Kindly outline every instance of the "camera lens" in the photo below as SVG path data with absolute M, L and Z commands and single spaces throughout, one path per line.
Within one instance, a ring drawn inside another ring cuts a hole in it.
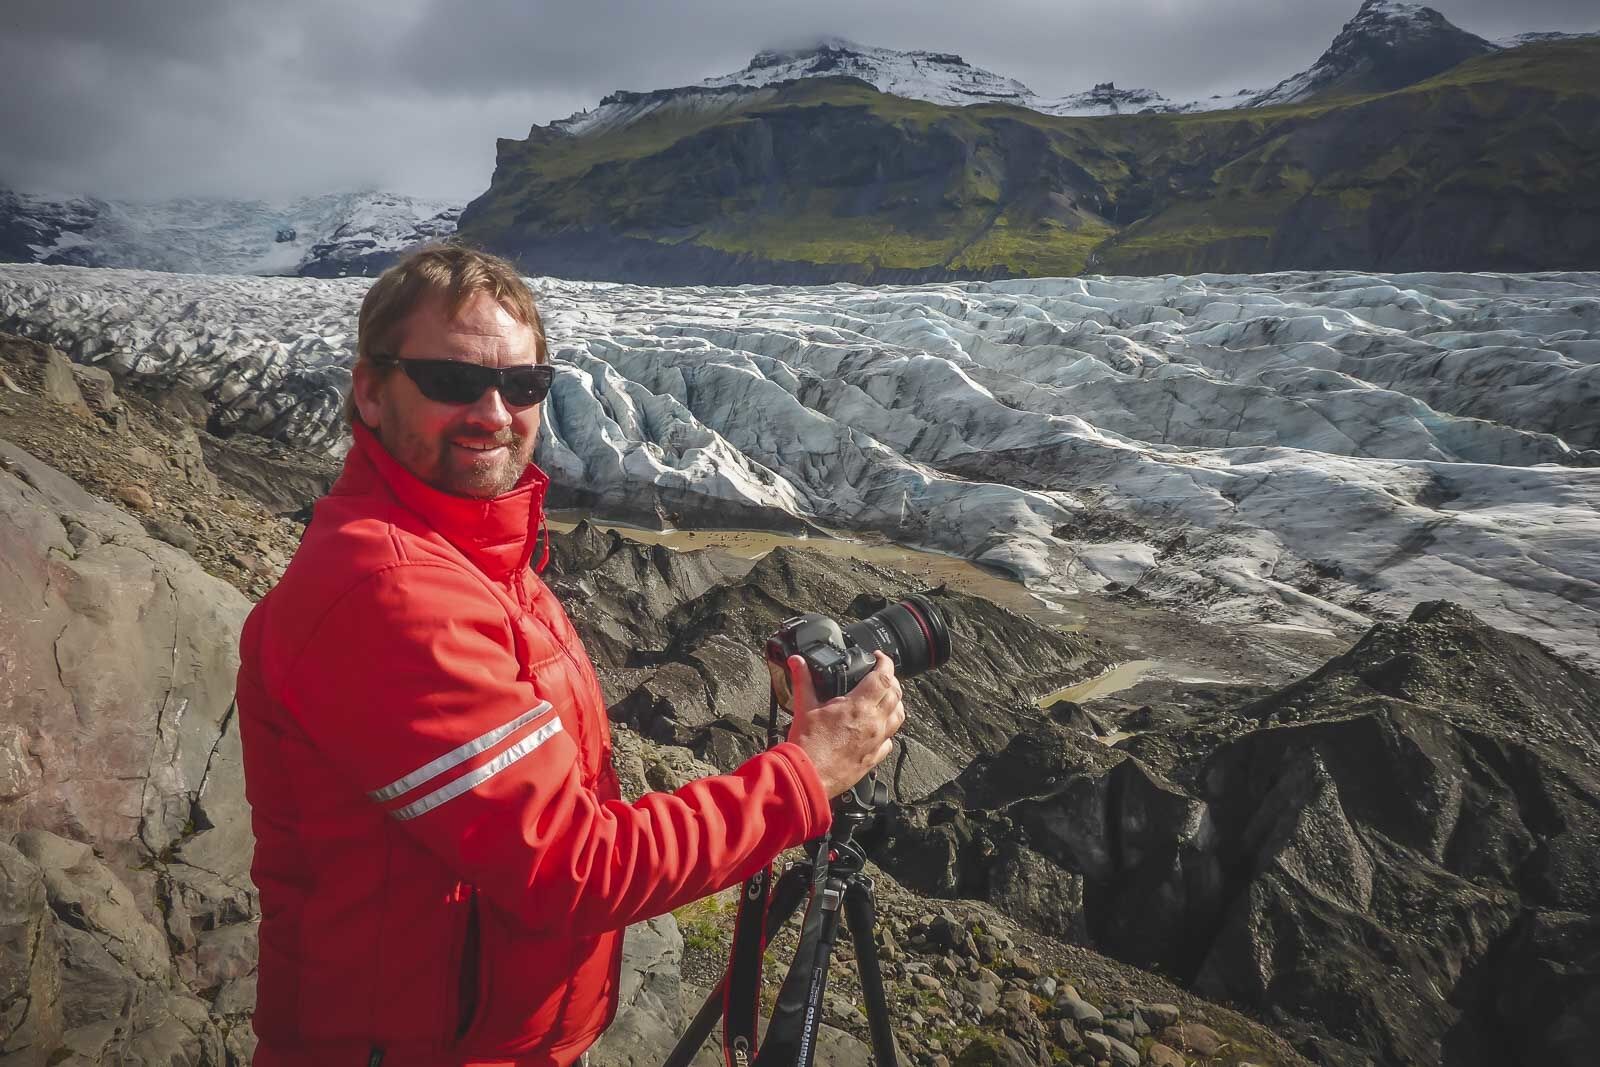
M 924 596 L 911 595 L 863 620 L 841 627 L 853 643 L 869 652 L 882 649 L 894 662 L 896 677 L 907 678 L 943 664 L 950 658 L 951 644 L 948 623 L 942 610 Z

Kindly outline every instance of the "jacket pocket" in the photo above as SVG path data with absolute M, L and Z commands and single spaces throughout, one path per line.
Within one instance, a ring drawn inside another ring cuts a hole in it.
M 461 938 L 456 979 L 456 998 L 457 1009 L 453 1040 L 459 1044 L 468 1034 L 481 1013 L 482 989 L 482 938 L 478 891 L 475 886 L 464 886 L 469 895 L 465 911 L 465 928 Z

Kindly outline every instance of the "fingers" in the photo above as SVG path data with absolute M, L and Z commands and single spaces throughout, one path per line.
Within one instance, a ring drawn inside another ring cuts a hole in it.
M 810 671 L 804 658 L 798 655 L 792 655 L 786 660 L 789 672 L 792 698 L 790 711 L 810 710 L 818 705 Z
M 875 650 L 874 655 L 877 662 L 873 673 L 883 673 L 890 679 L 894 679 L 895 671 L 893 659 L 881 650 Z

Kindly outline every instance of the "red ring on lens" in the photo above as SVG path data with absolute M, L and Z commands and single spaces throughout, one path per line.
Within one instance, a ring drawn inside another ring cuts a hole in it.
M 917 622 L 922 631 L 929 650 L 929 666 L 936 666 L 935 660 L 937 656 L 937 650 L 931 630 L 928 624 L 912 602 L 908 600 L 902 600 L 899 605 L 906 609 Z

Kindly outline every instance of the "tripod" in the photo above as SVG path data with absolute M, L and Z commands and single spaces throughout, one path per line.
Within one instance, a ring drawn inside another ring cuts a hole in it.
M 871 817 L 876 804 L 887 798 L 887 788 L 870 776 L 835 800 L 833 825 L 828 835 L 806 844 L 810 859 L 790 864 L 775 884 L 763 924 L 766 937 L 781 929 L 803 901 L 807 902 L 795 962 L 782 984 L 766 1037 L 753 1061 L 745 1048 L 736 1047 L 731 1061 L 740 1067 L 813 1067 L 827 976 L 842 916 L 854 946 L 875 1063 L 880 1067 L 898 1067 L 874 931 L 875 909 L 872 878 L 862 873 L 867 855 L 853 835 Z M 729 966 L 665 1061 L 665 1067 L 687 1067 L 722 1014 L 733 967 Z

